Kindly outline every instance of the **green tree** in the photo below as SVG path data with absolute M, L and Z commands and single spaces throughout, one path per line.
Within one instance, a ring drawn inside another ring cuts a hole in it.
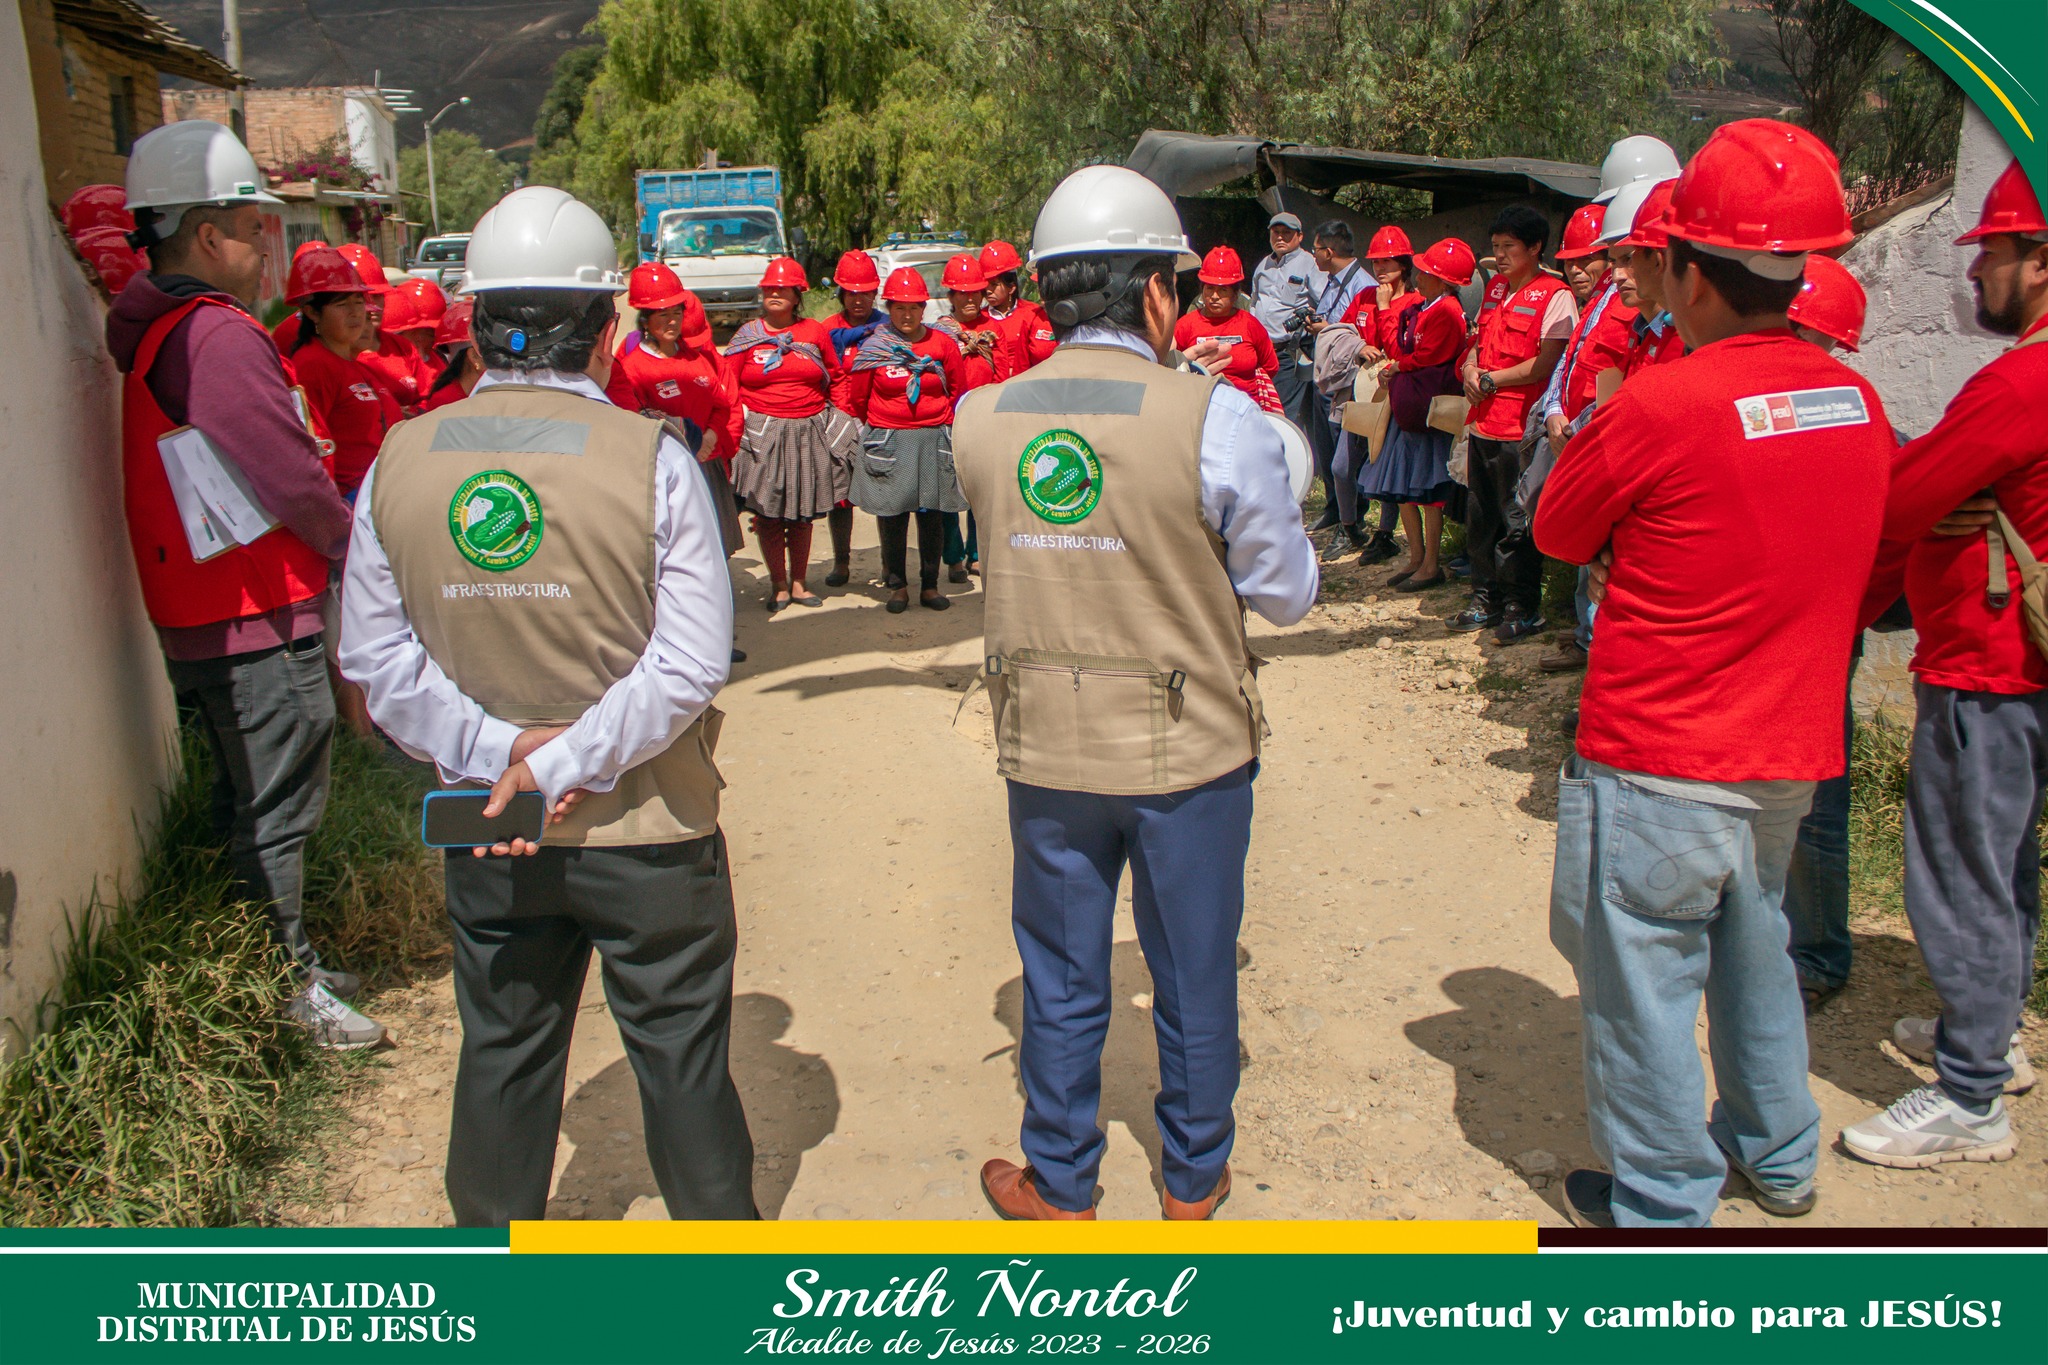
M 568 50 L 559 57 L 553 69 L 551 85 L 540 106 L 533 130 L 537 153 L 545 153 L 560 143 L 572 139 L 590 86 L 603 66 L 604 52 L 602 45 L 593 44 Z
M 512 168 L 469 133 L 452 130 L 437 134 L 434 143 L 434 182 L 440 227 L 444 231 L 466 231 L 511 188 Z M 403 148 L 400 158 L 400 182 L 403 193 L 421 196 L 407 208 L 425 218 L 429 189 L 425 145 Z

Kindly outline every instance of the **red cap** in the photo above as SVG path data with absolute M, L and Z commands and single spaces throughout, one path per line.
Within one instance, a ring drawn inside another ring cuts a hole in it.
M 835 268 L 833 282 L 837 289 L 855 293 L 879 290 L 881 282 L 874 260 L 865 250 L 850 250 L 842 255 Z
M 942 286 L 949 291 L 970 292 L 986 291 L 988 280 L 976 255 L 963 253 L 949 259 L 943 272 Z
M 645 311 L 659 311 L 683 305 L 688 295 L 675 271 L 661 262 L 646 262 L 635 267 L 629 275 L 627 297 L 628 306 Z
M 1220 286 L 1240 283 L 1245 278 L 1240 256 L 1229 246 L 1218 246 L 1210 250 L 1203 259 L 1197 277 L 1201 283 Z
M 1399 258 L 1403 256 L 1413 257 L 1414 252 L 1411 242 L 1404 230 L 1397 225 L 1386 225 L 1377 230 L 1370 241 L 1365 257 L 1367 261 Z
M 385 297 L 380 322 L 380 330 L 393 334 L 423 327 L 432 327 L 432 323 L 421 319 L 416 301 L 407 293 L 394 289 Z
M 1598 240 L 1604 224 L 1605 207 L 1598 204 L 1587 204 L 1574 212 L 1567 222 L 1555 258 L 1560 261 L 1581 259 L 1602 254 L 1605 249 Z
M 75 240 L 93 228 L 117 228 L 123 232 L 133 231 L 136 226 L 131 212 L 125 207 L 126 193 L 122 186 L 104 184 L 86 185 L 75 192 L 64 202 L 60 215 L 67 231 Z
M 414 277 L 396 286 L 396 292 L 410 296 L 420 321 L 413 325 L 419 327 L 433 327 L 438 325 L 448 306 L 448 298 L 439 285 L 429 279 Z
M 473 300 L 466 296 L 457 299 L 446 308 L 436 329 L 434 344 L 439 347 L 471 344 L 471 322 L 473 311 Z
M 985 275 L 992 279 L 996 276 L 1021 270 L 1024 263 L 1014 245 L 997 238 L 986 244 L 980 254 L 980 265 Z
M 1470 284 L 1477 266 L 1474 251 L 1463 241 L 1453 238 L 1446 238 L 1435 243 L 1415 258 L 1416 269 L 1458 287 Z
M 770 261 L 760 281 L 762 287 L 789 287 L 801 291 L 808 289 L 808 280 L 802 266 L 793 257 L 779 256 Z
M 317 243 L 312 249 L 298 252 L 290 268 L 285 296 L 285 302 L 296 303 L 319 293 L 365 293 L 365 285 L 355 266 L 337 249 Z
M 146 259 L 128 244 L 125 231 L 115 226 L 102 226 L 85 229 L 75 239 L 81 255 L 92 264 L 110 294 L 119 294 L 136 275 L 147 273 L 149 268 Z
M 889 302 L 927 302 L 930 296 L 928 286 L 922 275 L 912 267 L 904 266 L 891 272 L 881 293 L 882 298 Z
M 2042 205 L 2016 158 L 1992 185 L 1984 201 L 1978 225 L 1954 240 L 1958 245 L 1972 243 L 1991 235 L 2012 234 L 2039 236 L 2048 233 L 2048 217 L 2044 217 Z
M 1672 193 L 1668 234 L 1699 246 L 1735 252 L 1789 254 L 1834 248 L 1854 239 L 1836 157 L 1826 144 L 1806 129 L 1772 119 L 1746 119 L 1720 126 L 1681 171 Z
M 1671 210 L 1676 180 L 1665 180 L 1655 184 L 1638 207 L 1628 235 L 1612 245 L 1632 248 L 1665 249 L 1669 247 Z
M 358 243 L 350 242 L 335 248 L 357 271 L 363 283 L 358 287 L 367 293 L 380 295 L 390 293 L 390 286 L 382 264 L 370 249 Z
M 1852 353 L 1858 350 L 1866 312 L 1866 291 L 1849 270 L 1833 258 L 1815 254 L 1808 257 L 1805 266 L 1805 283 L 1787 311 L 1788 320 L 1834 339 Z

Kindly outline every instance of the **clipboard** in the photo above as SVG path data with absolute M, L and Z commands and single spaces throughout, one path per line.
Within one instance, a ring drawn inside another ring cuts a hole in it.
M 208 438 L 198 429 L 186 425 L 165 433 L 158 441 L 159 454 L 165 468 L 195 562 L 202 562 L 239 545 L 246 545 L 275 529 L 279 523 L 258 501 L 238 468 L 222 457 Z

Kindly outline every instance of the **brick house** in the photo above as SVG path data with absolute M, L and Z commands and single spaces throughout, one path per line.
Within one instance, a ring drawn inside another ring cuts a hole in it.
M 45 180 L 52 201 L 60 203 L 81 185 L 122 182 L 131 142 L 163 121 L 159 75 L 181 76 L 216 88 L 224 104 L 226 89 L 244 83 L 241 74 L 130 0 L 20 0 L 20 10 L 39 129 Z

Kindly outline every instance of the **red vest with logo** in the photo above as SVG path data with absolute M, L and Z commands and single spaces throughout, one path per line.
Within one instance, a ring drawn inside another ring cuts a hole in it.
M 1483 318 L 1475 357 L 1482 373 L 1512 368 L 1536 357 L 1541 347 L 1542 318 L 1553 295 L 1568 287 L 1555 277 L 1540 272 L 1529 283 L 1512 292 Z M 1495 440 L 1520 440 L 1529 410 L 1541 396 L 1546 383 L 1530 383 L 1501 388 L 1480 400 L 1471 410 L 1470 427 L 1475 434 Z
M 157 319 L 145 333 L 123 391 L 123 469 L 125 513 L 145 605 L 153 624 L 171 628 L 194 627 L 266 613 L 319 596 L 328 586 L 328 561 L 282 525 L 247 546 L 234 547 L 202 563 L 194 562 L 158 448 L 158 438 L 177 428 L 160 407 L 145 382 L 160 349 L 172 330 L 199 306 L 227 307 L 251 326 L 260 326 L 236 308 L 215 299 L 199 298 Z
M 1634 339 L 1632 326 L 1638 311 L 1622 303 L 1616 288 L 1607 284 L 1582 313 L 1560 363 L 1566 368 L 1560 397 L 1562 410 L 1567 421 L 1574 420 L 1595 401 L 1599 373 L 1623 365 Z

